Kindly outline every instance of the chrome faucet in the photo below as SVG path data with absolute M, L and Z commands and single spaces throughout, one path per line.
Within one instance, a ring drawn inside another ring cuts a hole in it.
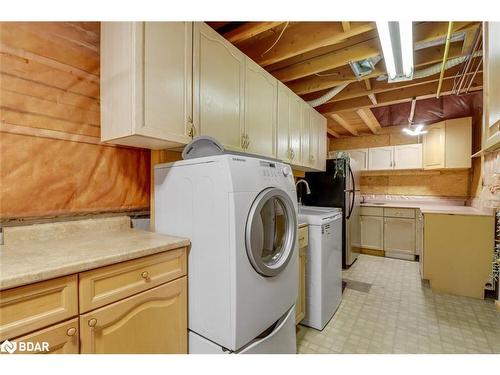
M 300 183 L 304 183 L 306 187 L 306 193 L 307 195 L 311 194 L 311 191 L 308 182 L 305 180 L 301 179 L 296 182 L 296 189 Z M 298 196 L 298 204 L 301 205 L 302 205 L 302 195 Z

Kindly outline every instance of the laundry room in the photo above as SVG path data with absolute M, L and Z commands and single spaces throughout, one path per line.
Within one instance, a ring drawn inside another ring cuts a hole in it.
M 154 13 L 116 13 L 111 9 L 85 17 L 69 13 L 55 17 L 16 13 L 0 22 L 0 354 L 74 354 L 62 358 L 107 358 L 114 364 L 112 354 L 125 354 L 131 370 L 150 357 L 162 365 L 176 356 L 134 356 L 138 354 L 189 354 L 194 362 L 216 357 L 195 354 L 267 354 L 250 358 L 314 358 L 329 362 L 371 354 L 417 361 L 418 355 L 453 354 L 467 362 L 480 354 L 498 368 L 500 339 L 500 23 L 490 19 L 487 11 L 470 15 L 437 8 L 440 18 L 430 19 L 423 14 L 371 13 L 368 7 L 360 14 L 324 15 L 316 8 L 303 13 L 220 14 L 199 6 L 197 18 L 186 13 L 167 17 Z M 0 360 L 16 365 L 15 356 L 0 355 Z M 137 9 L 127 3 L 124 12 Z

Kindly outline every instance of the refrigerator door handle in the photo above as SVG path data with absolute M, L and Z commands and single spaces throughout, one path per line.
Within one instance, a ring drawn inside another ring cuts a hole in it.
M 356 193 L 356 189 L 354 176 L 352 170 L 349 165 L 349 170 L 351 178 L 352 184 L 352 188 L 349 192 L 351 196 L 351 199 L 349 213 L 346 217 L 346 219 L 347 221 L 350 217 L 353 211 L 354 207 Z

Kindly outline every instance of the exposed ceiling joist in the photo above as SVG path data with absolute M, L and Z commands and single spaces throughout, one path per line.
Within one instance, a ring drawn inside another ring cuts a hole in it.
M 345 32 L 349 32 L 351 27 L 350 26 L 350 22 L 348 21 L 342 21 L 342 27 L 344 31 Z
M 283 82 L 287 82 L 340 67 L 347 64 L 350 61 L 356 61 L 381 55 L 381 51 L 378 37 L 364 42 L 303 61 L 272 72 L 275 77 Z M 424 23 L 415 26 L 415 43 L 420 44 L 436 39 L 445 38 L 447 30 L 446 26 L 441 33 L 441 23 L 432 23 L 432 29 Z M 416 66 L 426 63 L 437 61 L 443 56 L 442 49 L 434 47 L 420 50 L 415 52 L 415 62 Z M 450 51 L 452 55 L 461 54 L 461 42 L 455 44 L 455 50 Z M 469 23 L 457 23 L 460 24 L 465 24 L 469 25 Z
M 340 138 L 340 135 L 336 132 L 328 127 L 327 128 L 327 133 L 332 136 L 336 138 Z
M 341 115 L 335 113 L 331 115 L 331 118 L 346 130 L 350 133 L 355 136 L 359 135 L 358 134 L 357 130 L 342 117 Z
M 375 38 L 355 45 L 331 52 L 327 54 L 308 60 L 290 66 L 273 72 L 272 73 L 276 78 L 283 82 L 287 82 L 311 75 L 316 73 L 320 73 L 346 65 L 350 61 L 356 61 L 380 55 L 380 47 L 378 39 Z
M 376 96 L 374 93 L 372 93 L 368 95 L 368 97 L 372 103 L 372 104 L 377 105 L 378 103 Z
M 242 25 L 230 31 L 223 36 L 232 43 L 238 43 L 253 37 L 282 24 L 284 22 L 247 22 Z
M 281 61 L 312 50 L 338 43 L 348 38 L 375 29 L 375 24 L 371 22 L 352 22 L 350 31 L 344 32 L 340 22 L 301 22 L 290 24 L 279 41 L 271 50 L 265 53 L 267 49 L 275 43 L 279 34 L 275 33 L 270 34 L 263 38 L 253 38 L 243 43 L 239 46 L 246 54 L 260 65 L 265 66 Z
M 356 110 L 356 112 L 366 125 L 374 134 L 378 134 L 382 129 L 380 124 L 376 118 L 373 114 L 370 109 L 368 109 L 362 108 L 364 109 L 360 109 Z
M 371 84 L 370 78 L 365 78 L 364 81 L 366 89 L 367 90 L 371 90 L 372 87 Z
M 377 95 L 378 106 L 387 105 L 409 101 L 413 98 L 420 99 L 434 97 L 437 87 L 437 81 L 426 83 L 383 92 Z M 337 114 L 346 111 L 352 111 L 361 108 L 369 108 L 374 106 L 367 96 L 360 97 L 334 102 L 324 104 L 315 108 L 325 116 L 329 114 Z M 445 77 L 442 87 L 442 95 L 447 95 L 452 93 L 454 77 Z M 476 91 L 482 89 L 483 78 L 482 73 L 478 73 L 474 79 L 470 91 Z

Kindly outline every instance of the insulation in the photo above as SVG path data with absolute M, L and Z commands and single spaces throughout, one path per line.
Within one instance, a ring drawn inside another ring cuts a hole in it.
M 473 116 L 482 106 L 482 92 L 469 93 L 471 94 L 457 96 L 455 95 L 443 96 L 439 98 L 434 98 L 418 100 L 416 104 L 415 113 L 413 121 L 414 124 L 429 124 L 449 119 Z M 372 111 L 382 127 L 404 125 L 408 125 L 408 119 L 411 107 L 411 102 L 407 102 L 388 106 L 372 108 Z
M 100 143 L 99 47 L 100 27 L 98 22 L 8 22 L 0 24 L 0 187 L 0 220 L 20 218 L 148 209 L 150 200 L 150 151 L 146 150 L 108 146 Z

